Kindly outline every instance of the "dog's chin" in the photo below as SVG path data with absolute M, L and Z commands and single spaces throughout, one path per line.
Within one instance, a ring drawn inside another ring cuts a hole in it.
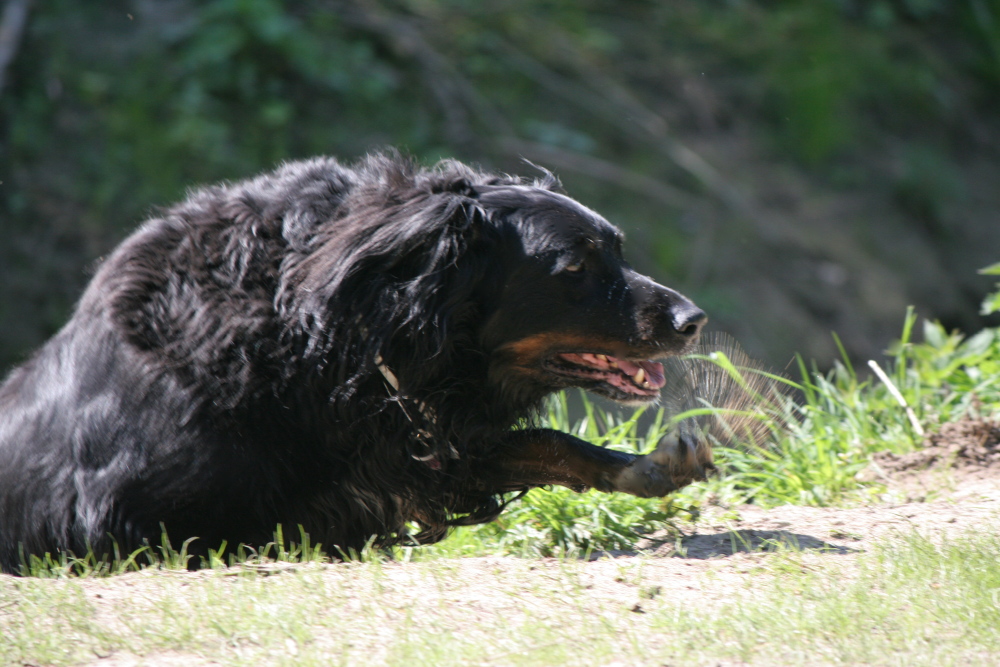
M 656 402 L 665 383 L 663 367 L 659 362 L 646 359 L 626 359 L 600 353 L 584 352 L 566 352 L 552 355 L 543 362 L 543 370 L 557 388 L 578 387 L 605 397 L 622 404 L 640 406 Z
M 581 388 L 589 392 L 609 399 L 619 404 L 634 407 L 641 407 L 651 405 L 658 403 L 661 397 L 660 392 L 653 394 L 640 396 L 623 392 L 614 387 L 602 383 L 594 385 L 582 385 Z

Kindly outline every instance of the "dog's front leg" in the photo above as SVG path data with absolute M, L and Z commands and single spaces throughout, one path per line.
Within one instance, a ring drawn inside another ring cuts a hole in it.
M 704 479 L 707 470 L 712 468 L 710 458 L 706 461 L 703 451 L 688 436 L 671 435 L 652 454 L 641 456 L 629 454 L 593 445 L 566 433 L 547 429 L 530 429 L 511 433 L 493 461 L 481 471 L 479 478 L 485 485 L 503 490 L 556 484 L 580 491 L 592 488 L 602 491 L 619 491 L 642 497 L 659 497 L 678 489 L 697 479 Z

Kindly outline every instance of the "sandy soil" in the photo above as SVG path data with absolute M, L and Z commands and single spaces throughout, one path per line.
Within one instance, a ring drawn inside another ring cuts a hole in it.
M 784 544 L 804 550 L 799 562 L 820 564 L 834 558 L 845 565 L 881 540 L 918 531 L 934 540 L 1000 524 L 1000 426 L 994 423 L 969 421 L 946 425 L 928 439 L 923 449 L 906 456 L 879 454 L 861 477 L 884 482 L 886 489 L 879 503 L 854 508 L 823 508 L 788 506 L 767 509 L 751 506 L 706 508 L 697 523 L 681 526 L 684 534 L 654 535 L 639 545 L 641 552 L 591 554 L 590 562 L 569 563 L 555 559 L 491 557 L 457 559 L 433 568 L 405 562 L 386 562 L 376 576 L 356 564 L 318 566 L 324 586 L 344 592 L 347 606 L 389 590 L 392 610 L 417 609 L 437 622 L 470 628 L 487 627 L 496 618 L 514 619 L 529 612 L 544 620 L 549 612 L 567 613 L 552 601 L 567 598 L 566 581 L 571 579 L 577 591 L 569 608 L 599 616 L 613 610 L 634 612 L 644 618 L 643 607 L 654 608 L 654 597 L 698 605 L 717 600 L 752 585 L 752 578 Z M 110 626 L 117 622 L 114 609 L 146 591 L 165 575 L 147 572 L 81 582 L 84 593 Z M 207 664 L 193 656 L 162 653 L 140 659 L 126 654 L 98 657 L 93 664 L 112 666 L 147 664 Z M 218 576 L 210 572 L 169 574 L 183 588 L 200 578 Z M 393 633 L 393 623 L 355 628 L 357 633 Z M 302 566 L 275 565 L 273 574 Z M 372 646 L 383 646 L 385 637 L 369 637 Z M 443 578 L 435 574 L 442 566 L 449 574 Z
M 884 483 L 886 489 L 878 504 L 848 508 L 828 508 L 789 506 L 764 509 L 750 505 L 726 508 L 708 507 L 697 522 L 680 537 L 654 534 L 638 546 L 652 551 L 666 576 L 662 583 L 682 595 L 691 590 L 691 574 L 707 571 L 731 571 L 738 575 L 744 564 L 767 558 L 767 554 L 787 546 L 809 551 L 817 557 L 848 557 L 861 553 L 877 541 L 917 531 L 935 540 L 965 533 L 1000 522 L 1000 423 L 973 419 L 943 425 L 939 432 L 929 435 L 922 449 L 903 456 L 885 452 L 875 456 L 871 465 L 858 476 L 862 479 Z M 617 560 L 636 558 L 638 553 L 596 554 L 596 559 Z
M 694 559 L 706 559 L 731 556 L 735 553 L 769 551 L 781 544 L 833 554 L 851 554 L 865 549 L 872 543 L 894 533 L 908 533 L 916 530 L 923 534 L 947 536 L 968 532 L 984 522 L 1000 519 L 1000 466 L 986 468 L 960 467 L 945 464 L 899 472 L 882 465 L 877 472 L 864 471 L 882 477 L 887 487 L 880 504 L 850 508 L 828 508 L 787 506 L 765 509 L 753 506 L 707 509 L 691 532 L 679 539 L 658 540 L 656 534 L 639 546 L 655 549 L 657 555 Z

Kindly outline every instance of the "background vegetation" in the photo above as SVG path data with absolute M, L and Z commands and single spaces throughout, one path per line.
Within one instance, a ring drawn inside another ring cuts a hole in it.
M 996 0 L 675 0 L 509 0 L 487 3 L 458 0 L 118 0 L 100 3 L 35 1 L 0 92 L 0 365 L 6 369 L 61 326 L 96 260 L 158 205 L 169 204 L 195 183 L 248 176 L 285 159 L 325 153 L 351 158 L 377 146 L 397 145 L 427 161 L 450 155 L 502 170 L 528 172 L 522 156 L 560 172 L 570 192 L 627 229 L 635 265 L 689 292 L 751 351 L 783 366 L 796 350 L 827 367 L 838 354 L 828 333 L 836 329 L 851 355 L 876 356 L 897 332 L 900 313 L 911 303 L 924 315 L 973 333 L 983 326 L 977 307 L 989 284 L 975 274 L 1000 244 L 999 191 L 1000 2 Z

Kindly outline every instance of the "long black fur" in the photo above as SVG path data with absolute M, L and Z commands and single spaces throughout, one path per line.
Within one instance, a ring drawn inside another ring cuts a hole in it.
M 482 312 L 473 292 L 489 293 L 484 277 L 497 270 L 490 249 L 502 232 L 467 196 L 473 184 L 521 183 L 516 179 L 485 175 L 453 162 L 425 172 L 393 157 L 375 156 L 350 169 L 329 158 L 294 163 L 251 181 L 200 190 L 144 226 L 103 263 L 69 324 L 27 364 L 15 370 L 0 391 L 0 567 L 14 570 L 26 553 L 107 551 L 111 535 L 127 550 L 159 536 L 162 522 L 173 535 L 197 535 L 206 546 L 228 539 L 257 545 L 268 542 L 277 523 L 300 524 L 317 541 L 344 549 L 359 549 L 375 534 L 382 545 L 404 538 L 408 521 L 419 520 L 426 530 L 421 540 L 439 539 L 451 523 L 493 518 L 502 506 L 501 498 L 458 489 L 474 452 L 510 426 L 540 397 L 529 395 L 490 396 L 482 391 L 487 362 L 470 337 Z M 380 357 L 404 383 L 405 398 L 390 391 L 373 360 Z M 443 475 L 426 463 L 429 456 L 448 469 Z
M 0 386 L 0 569 L 16 571 L 28 555 L 59 551 L 109 553 L 115 544 L 124 553 L 160 538 L 162 527 L 176 540 L 197 535 L 201 553 L 222 543 L 266 544 L 278 523 L 297 535 L 296 525 L 329 549 L 359 550 L 374 537 L 376 547 L 410 539 L 427 542 L 442 538 L 451 525 L 491 520 L 503 509 L 505 490 L 474 485 L 475 471 L 498 455 L 505 433 L 537 407 L 549 389 L 505 372 L 483 347 L 491 315 L 512 264 L 523 261 L 529 245 L 545 242 L 526 226 L 520 212 L 556 189 L 554 178 L 534 182 L 483 173 L 451 161 L 426 170 L 393 155 L 373 155 L 348 168 L 330 157 L 292 163 L 252 180 L 201 189 L 144 224 L 103 262 L 66 327 Z M 484 205 L 479 194 L 490 188 L 508 193 Z M 378 363 L 400 379 L 399 392 L 391 387 Z

